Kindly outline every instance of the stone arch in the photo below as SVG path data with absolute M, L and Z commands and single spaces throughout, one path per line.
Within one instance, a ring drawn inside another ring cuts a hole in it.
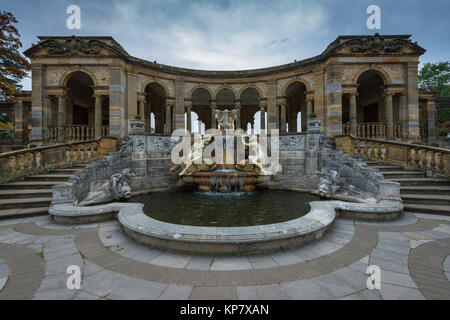
M 165 93 L 165 97 L 170 97 L 170 91 L 168 87 L 161 81 L 157 79 L 146 79 L 148 80 L 144 81 L 141 87 L 141 93 L 145 93 L 146 87 L 151 84 L 154 83 L 155 83 L 159 85 L 163 88 Z
M 287 95 L 286 92 L 290 85 L 296 82 L 298 82 L 302 84 L 306 87 L 306 91 L 310 91 L 310 86 L 308 82 L 304 79 L 300 79 L 296 78 L 288 81 L 283 87 L 282 92 L 282 96 L 286 96 Z
M 217 95 L 220 91 L 224 89 L 228 89 L 232 91 L 234 94 L 236 99 L 238 98 L 238 94 L 236 90 L 232 86 L 226 85 L 219 87 L 214 93 L 214 95 L 212 97 L 213 100 L 217 100 Z
M 189 91 L 187 96 L 185 96 L 185 98 L 190 99 L 192 98 L 192 94 L 198 89 L 204 89 L 208 91 L 211 97 L 212 100 L 215 96 L 214 92 L 208 86 L 204 85 L 196 85 Z
M 98 85 L 98 82 L 94 74 L 87 70 L 83 68 L 73 68 L 75 69 L 71 69 L 64 73 L 62 77 L 60 79 L 59 86 L 65 87 L 66 85 L 67 87 L 67 83 L 73 74 L 77 72 L 82 72 L 88 75 L 91 79 L 95 87 L 96 86 Z
M 358 82 L 359 77 L 364 73 L 370 71 L 372 71 L 376 73 L 380 76 L 383 81 L 385 85 L 391 84 L 392 83 L 391 79 L 389 75 L 386 71 L 381 68 L 375 67 L 366 67 L 358 70 L 354 77 L 352 81 L 352 84 L 356 85 Z
M 264 95 L 262 89 L 255 85 L 247 85 L 243 87 L 239 90 L 239 95 L 237 96 L 240 101 L 240 97 L 241 98 L 243 92 L 248 89 L 251 88 L 256 89 L 258 91 L 260 100 L 261 99 L 264 99 Z

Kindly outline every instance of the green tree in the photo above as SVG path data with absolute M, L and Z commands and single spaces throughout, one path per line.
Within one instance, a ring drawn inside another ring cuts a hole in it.
M 20 35 L 14 24 L 18 22 L 12 13 L 3 11 L 1 11 L 0 14 L 0 97 L 5 98 L 9 95 L 15 94 L 16 90 L 21 88 L 20 81 L 27 76 L 27 73 L 30 69 L 30 65 L 26 58 L 20 55 L 19 49 L 23 46 L 20 40 Z
M 446 96 L 450 96 L 450 64 L 449 60 L 444 62 L 430 63 L 426 63 L 420 70 L 418 75 L 419 81 L 419 87 L 425 89 L 431 89 L 436 91 L 436 96 L 441 97 Z

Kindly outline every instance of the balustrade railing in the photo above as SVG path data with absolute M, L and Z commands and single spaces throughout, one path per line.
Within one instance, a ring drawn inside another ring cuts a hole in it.
M 387 125 L 384 123 L 357 123 L 356 126 L 356 136 L 363 138 L 387 138 Z M 402 132 L 403 128 L 402 124 L 398 123 L 393 123 L 393 136 L 396 138 L 402 138 Z M 351 124 L 343 124 L 343 134 L 347 135 L 351 135 Z
M 77 125 L 69 125 L 63 128 L 64 142 L 83 141 L 89 140 L 95 138 L 95 127 L 91 126 Z M 48 137 L 49 141 L 54 142 L 58 141 L 58 127 L 49 127 Z M 109 126 L 101 126 L 101 136 L 104 137 L 109 135 Z
M 359 138 L 348 136 L 340 136 L 335 138 L 337 148 L 356 157 L 362 158 L 366 160 L 371 160 L 387 162 L 400 165 L 407 169 L 419 169 L 440 175 L 450 177 L 450 149 L 440 148 L 422 145 L 408 143 L 375 139 Z
M 112 144 L 109 142 L 104 143 L 106 147 L 102 146 L 102 138 L 101 138 L 89 140 L 56 144 L 33 148 L 19 150 L 10 152 L 0 153 L 0 182 L 2 182 L 45 171 L 56 168 L 71 167 L 77 164 L 88 163 L 103 156 L 108 152 L 113 150 L 107 148 Z M 114 139 L 112 138 L 103 138 L 104 139 Z

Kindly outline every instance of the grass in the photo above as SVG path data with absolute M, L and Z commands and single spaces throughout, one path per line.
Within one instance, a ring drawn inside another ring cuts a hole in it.
M 44 252 L 42 251 L 41 250 L 38 254 L 41 258 L 44 262 L 45 261 Z

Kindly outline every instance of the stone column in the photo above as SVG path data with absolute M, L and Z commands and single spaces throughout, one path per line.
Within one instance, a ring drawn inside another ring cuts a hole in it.
M 269 132 L 273 129 L 279 129 L 278 126 L 278 115 L 277 92 L 277 83 L 276 79 L 271 79 L 267 81 L 267 111 L 266 109 L 267 115 L 267 128 Z
M 234 129 L 240 129 L 241 127 L 241 105 L 239 100 L 237 100 L 236 103 L 237 116 L 236 119 L 236 128 Z
M 312 100 L 311 98 L 307 100 L 307 117 L 308 119 L 313 112 L 313 98 Z
M 192 122 L 191 115 L 191 103 L 185 103 L 186 121 L 186 131 L 187 129 L 188 133 L 191 133 L 192 127 L 192 125 L 191 120 Z
M 342 65 L 336 63 L 336 65 L 328 69 L 326 75 L 326 85 L 325 89 L 326 101 L 326 107 L 327 117 L 326 126 L 328 134 L 330 137 L 342 134 L 342 85 L 343 81 L 342 76 Z
M 358 94 L 354 93 L 350 93 L 350 104 L 349 108 L 350 126 L 350 134 L 354 137 L 356 137 L 357 133 L 357 115 L 356 96 Z
M 266 129 L 265 124 L 265 108 L 266 106 L 264 105 L 260 105 L 260 133 L 261 133 L 263 132 L 261 131 Z
M 427 102 L 427 130 L 428 138 L 436 138 L 436 114 L 435 101 L 432 99 L 428 99 Z
M 45 71 L 41 64 L 32 64 L 32 88 L 31 119 L 31 127 L 32 125 L 30 141 L 38 143 L 43 141 L 43 102 L 45 82 Z
M 14 140 L 15 144 L 23 144 L 24 142 L 25 134 L 24 136 L 23 115 L 24 111 L 23 108 L 23 104 L 21 100 L 15 102 L 14 111 Z
M 109 97 L 109 132 L 110 136 L 117 137 L 123 137 L 126 133 L 127 128 L 126 123 L 127 118 L 126 109 L 126 101 L 127 103 L 126 94 L 126 76 L 125 71 L 122 66 L 114 64 L 110 66 L 110 74 Z
M 280 105 L 280 132 L 286 132 L 286 103 L 284 102 L 283 101 Z
M 406 140 L 407 138 L 407 133 L 406 129 L 407 125 L 407 111 L 406 98 L 404 94 L 402 92 L 399 96 L 399 108 L 400 112 L 399 116 L 399 120 L 402 126 L 402 139 Z
M 102 96 L 98 94 L 96 94 L 95 96 L 94 94 L 95 100 L 95 118 L 94 122 L 95 132 L 95 137 L 97 138 L 102 136 Z
M 63 142 L 65 137 L 64 136 L 64 129 L 66 122 L 65 123 L 66 111 L 65 101 L 66 97 L 63 95 L 59 95 L 58 98 L 58 134 L 57 141 L 59 142 Z
M 386 138 L 390 140 L 394 139 L 393 128 L 393 110 L 392 97 L 392 93 L 386 91 L 385 95 L 386 101 L 385 105 L 386 107 L 385 112 L 385 116 L 387 128 L 387 136 Z
M 172 122 L 171 109 L 172 105 L 167 103 L 166 106 L 165 120 L 166 128 L 165 133 L 171 133 L 172 131 Z
M 185 83 L 183 77 L 178 77 L 175 82 L 175 102 L 174 102 L 172 118 L 173 124 L 173 130 L 178 129 L 183 129 L 185 126 L 185 108 L 184 93 Z
M 216 101 L 212 101 L 211 104 L 211 128 L 217 128 L 216 120 L 215 116 L 216 106 Z
M 418 60 L 413 62 L 408 62 L 407 67 L 407 124 L 406 129 L 408 136 L 408 140 L 411 140 L 413 142 L 420 142 L 421 140 L 419 128 L 419 108 L 418 85 Z

